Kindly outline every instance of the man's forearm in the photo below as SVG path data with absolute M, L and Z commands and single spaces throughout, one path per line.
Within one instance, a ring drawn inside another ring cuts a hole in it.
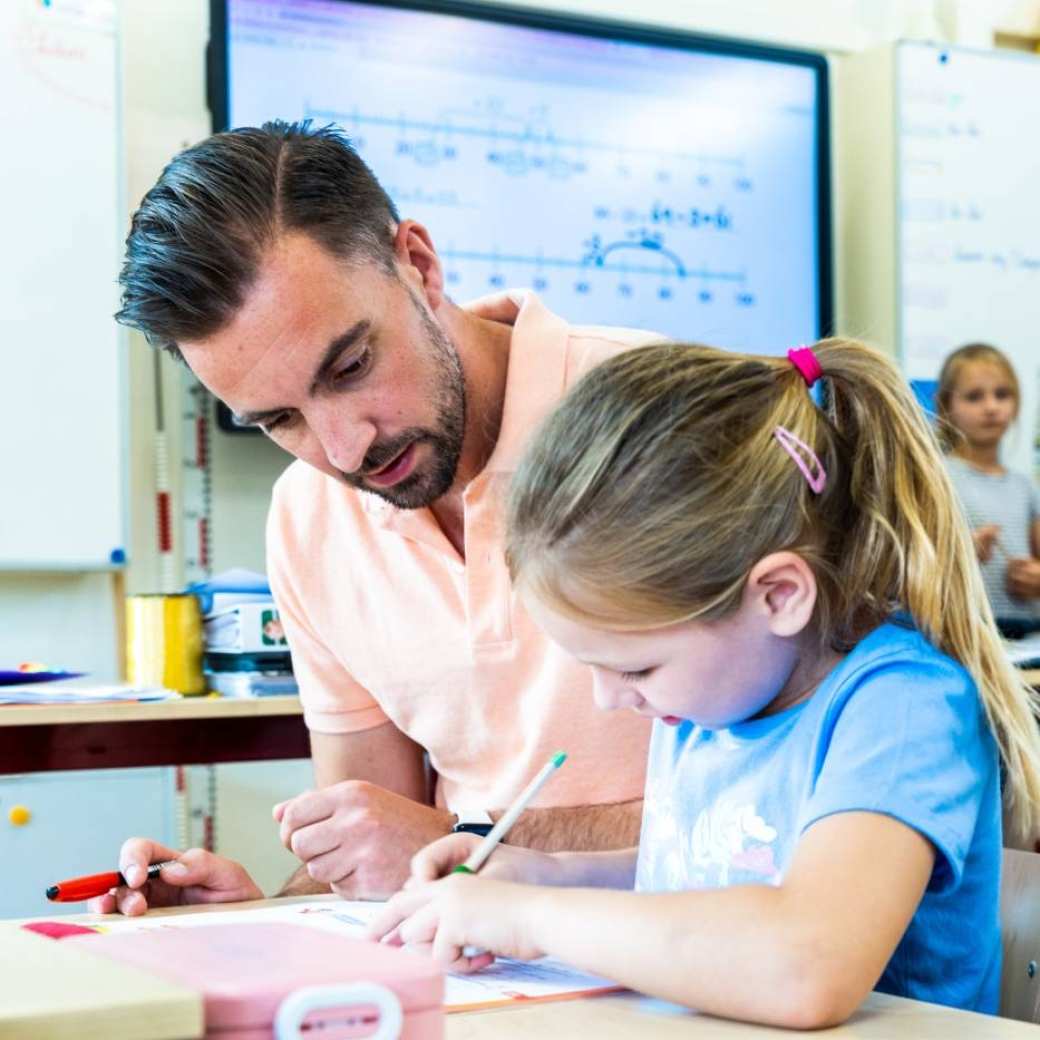
M 584 806 L 526 810 L 517 821 L 505 839 L 509 844 L 520 845 L 550 852 L 563 851 L 596 851 L 629 848 L 638 843 L 642 814 L 642 799 L 626 802 Z M 494 819 L 502 814 L 492 813 Z
M 305 866 L 301 865 L 286 882 L 277 894 L 278 897 L 323 894 L 328 894 L 331 890 L 329 885 L 314 881 L 309 875 Z

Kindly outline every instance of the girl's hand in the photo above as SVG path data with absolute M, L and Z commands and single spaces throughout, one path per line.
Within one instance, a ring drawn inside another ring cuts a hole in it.
M 1001 528 L 996 524 L 987 524 L 973 530 L 972 536 L 977 556 L 980 562 L 985 563 L 989 561 L 992 555 L 994 546 L 998 539 Z
M 488 966 L 498 956 L 527 960 L 542 956 L 544 952 L 533 941 L 531 934 L 534 906 L 542 891 L 537 888 L 490 880 L 482 876 L 453 875 L 431 883 L 416 884 L 394 896 L 367 928 L 368 937 L 430 955 L 447 970 L 456 973 L 471 973 Z M 467 948 L 480 951 L 466 955 Z
M 553 855 L 521 847 L 499 844 L 480 871 L 481 878 L 532 884 L 548 884 L 559 883 L 557 876 L 559 869 L 558 862 Z M 412 888 L 418 884 L 433 881 L 450 874 L 455 866 L 465 863 L 482 839 L 473 834 L 459 833 L 446 836 L 428 845 L 417 853 L 411 861 L 411 876 L 405 887 Z
M 1019 599 L 1030 599 L 1040 597 L 1040 560 L 1028 557 L 1016 557 L 1009 560 L 1007 569 L 1006 586 L 1010 595 Z

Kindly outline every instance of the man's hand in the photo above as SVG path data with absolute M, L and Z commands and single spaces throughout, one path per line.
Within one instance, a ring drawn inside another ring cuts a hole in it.
M 131 838 L 124 843 L 120 851 L 119 868 L 128 883 L 88 902 L 89 910 L 98 913 L 118 912 L 130 916 L 142 915 L 150 907 L 241 901 L 263 898 L 263 894 L 243 867 L 236 862 L 198 848 L 180 852 L 145 838 Z M 162 869 L 159 878 L 147 879 L 147 868 L 151 863 L 173 861 Z
M 410 860 L 419 849 L 451 831 L 455 815 L 420 803 L 364 781 L 347 780 L 316 791 L 307 792 L 274 807 L 273 816 L 280 825 L 281 842 L 303 862 L 311 879 L 329 884 L 334 892 L 347 899 L 385 899 L 398 890 L 408 877 Z
M 980 562 L 987 563 L 991 559 L 994 547 L 998 540 L 1001 528 L 996 524 L 989 524 L 978 527 L 971 532 L 977 556 Z
M 1006 586 L 1010 595 L 1019 599 L 1030 599 L 1040 597 L 1040 560 L 1029 557 L 1015 557 L 1008 560 L 1006 580 Z

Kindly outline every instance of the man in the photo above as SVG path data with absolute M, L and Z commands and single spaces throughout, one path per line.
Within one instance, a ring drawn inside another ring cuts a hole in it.
M 532 297 L 496 300 L 477 311 L 462 310 L 445 296 L 441 266 L 427 229 L 399 216 L 378 183 L 338 131 L 277 123 L 216 135 L 175 158 L 140 205 L 128 239 L 120 320 L 179 357 L 244 423 L 257 425 L 297 459 L 276 484 L 268 524 L 268 572 L 290 644 L 308 726 L 318 789 L 274 807 L 283 841 L 305 864 L 285 893 L 332 889 L 349 898 L 383 898 L 401 886 L 414 852 L 470 816 L 495 817 L 557 748 L 569 751 L 568 765 L 516 825 L 509 840 L 545 849 L 621 847 L 637 840 L 648 723 L 630 714 L 588 713 L 593 676 L 546 641 L 512 596 L 501 546 L 501 497 L 531 429 L 581 373 L 606 356 L 651 339 L 633 332 L 571 329 Z M 120 891 L 116 905 L 132 914 L 157 901 L 239 898 L 257 893 L 243 867 L 195 850 L 142 892 Z M 120 863 L 129 870 L 172 853 L 141 838 L 126 843 Z M 430 793 L 424 751 L 436 776 Z

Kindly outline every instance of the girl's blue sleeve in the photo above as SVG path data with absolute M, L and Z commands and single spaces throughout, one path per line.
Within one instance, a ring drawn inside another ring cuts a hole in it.
M 959 883 L 971 849 L 980 839 L 990 843 L 994 827 L 999 850 L 999 785 L 996 747 L 973 681 L 961 667 L 935 651 L 919 660 L 884 661 L 862 674 L 832 705 L 817 742 L 813 784 L 802 815 L 801 830 L 834 813 L 854 811 L 878 812 L 895 818 L 925 836 L 939 853 L 930 888 L 937 891 Z

